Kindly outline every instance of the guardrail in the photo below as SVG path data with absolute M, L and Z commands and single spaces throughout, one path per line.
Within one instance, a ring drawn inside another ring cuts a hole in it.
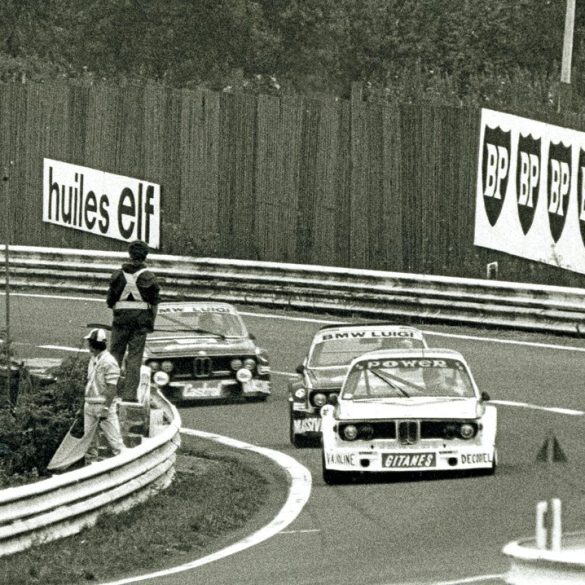
M 148 262 L 164 284 L 164 297 L 171 299 L 210 299 L 329 312 L 383 315 L 390 319 L 413 318 L 428 321 L 473 324 L 579 335 L 585 333 L 585 289 L 494 281 L 306 265 L 151 254 Z M 71 292 L 106 292 L 111 272 L 127 259 L 126 253 L 11 246 L 9 253 L 10 281 L 15 288 L 49 289 Z M 4 246 L 1 246 L 0 262 L 4 262 Z M 0 275 L 0 284 L 6 276 Z
M 84 528 L 95 524 L 99 515 L 108 512 L 115 513 L 129 508 L 169 485 L 174 473 L 176 456 L 175 452 L 180 444 L 180 417 L 177 410 L 161 394 L 152 395 L 153 405 L 163 410 L 163 424 L 159 423 L 154 437 L 144 438 L 141 445 L 132 448 L 117 456 L 106 459 L 81 469 L 54 476 L 32 484 L 0 490 L 0 556 L 12 554 L 42 543 L 75 534 Z
M 505 579 L 509 585 L 547 585 L 551 583 L 556 585 L 585 583 L 585 533 L 565 534 L 562 540 L 561 549 L 556 551 L 537 548 L 536 539 L 526 539 L 512 542 L 507 544 L 502 551 L 510 560 L 510 567 Z

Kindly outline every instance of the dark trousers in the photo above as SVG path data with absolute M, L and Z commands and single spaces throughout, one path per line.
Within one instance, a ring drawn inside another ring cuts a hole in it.
M 127 354 L 125 368 L 125 379 L 117 391 L 122 400 L 136 400 L 137 396 L 137 391 L 140 379 L 140 373 L 147 334 L 143 329 L 119 328 L 114 326 L 111 332 L 109 352 L 115 357 L 121 367 L 127 349 Z

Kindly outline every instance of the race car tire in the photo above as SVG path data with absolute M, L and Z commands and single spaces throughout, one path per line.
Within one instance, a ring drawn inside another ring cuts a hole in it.
M 325 464 L 324 453 L 322 450 L 322 475 L 324 482 L 328 485 L 337 485 L 345 483 L 350 479 L 349 474 L 350 473 L 327 469 Z
M 247 402 L 254 403 L 260 402 L 264 402 L 268 399 L 268 395 L 260 395 L 258 396 L 248 397 L 246 398 Z
M 496 471 L 498 464 L 498 453 L 497 448 L 494 448 L 492 461 L 493 460 L 492 466 L 488 468 L 482 469 L 479 471 L 479 475 L 486 476 L 493 476 L 496 472 Z
M 495 475 L 498 464 L 498 453 L 497 448 L 494 448 L 493 455 L 493 462 L 491 468 L 488 469 L 487 475 Z
M 310 441 L 307 437 L 301 436 L 294 432 L 294 418 L 291 410 L 289 417 L 289 436 L 291 444 L 296 448 L 304 448 L 310 445 Z

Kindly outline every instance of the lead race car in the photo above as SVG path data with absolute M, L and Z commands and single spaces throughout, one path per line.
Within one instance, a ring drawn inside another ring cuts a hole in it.
M 337 400 L 322 409 L 322 454 L 323 478 L 327 484 L 336 484 L 354 473 L 456 470 L 477 470 L 490 474 L 495 472 L 497 461 L 496 437 L 497 427 L 497 412 L 494 406 L 487 404 L 490 395 L 479 391 L 465 360 L 459 352 L 446 349 L 372 351 L 353 360 Z
M 288 389 L 289 411 L 289 431 L 291 443 L 296 447 L 308 446 L 316 443 L 321 437 L 321 420 L 320 409 L 336 398 L 352 359 L 366 352 L 383 348 L 387 349 L 404 347 L 413 348 L 422 348 L 427 346 L 422 332 L 414 327 L 392 324 L 370 324 L 341 325 L 337 324 L 324 326 L 317 331 L 313 338 L 307 356 L 297 370 L 301 377 L 289 383 Z
M 154 381 L 169 399 L 176 402 L 235 399 L 249 399 L 264 400 L 271 392 L 270 367 L 266 351 L 257 346 L 254 337 L 250 334 L 235 307 L 228 303 L 212 302 L 164 302 L 159 305 L 155 331 L 148 336 L 145 349 L 144 362 L 151 369 Z

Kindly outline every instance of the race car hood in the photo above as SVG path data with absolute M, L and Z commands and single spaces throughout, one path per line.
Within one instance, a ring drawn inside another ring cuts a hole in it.
M 413 397 L 409 398 L 398 398 L 379 400 L 374 402 L 346 401 L 340 401 L 335 413 L 339 420 L 371 420 L 394 419 L 432 419 L 436 420 L 465 419 L 475 419 L 478 415 L 477 410 L 478 400 L 474 398 L 444 398 Z
M 307 369 L 307 376 L 309 380 L 310 387 L 313 389 L 340 389 L 347 372 L 349 366 L 341 366 L 339 367 L 314 370 L 316 369 Z
M 181 333 L 170 335 L 154 334 L 148 335 L 145 354 L 149 357 L 168 357 L 193 356 L 203 351 L 209 355 L 242 354 L 246 353 L 255 354 L 255 346 L 252 340 L 245 338 L 228 338 L 224 339 L 214 336 L 199 334 Z

